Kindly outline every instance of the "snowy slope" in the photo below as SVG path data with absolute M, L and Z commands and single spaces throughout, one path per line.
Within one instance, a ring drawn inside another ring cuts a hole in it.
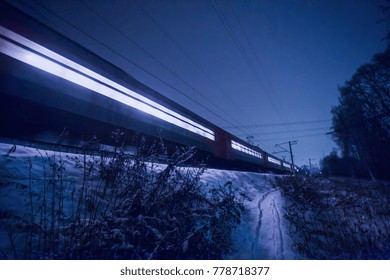
M 193 181 L 203 191 L 199 192 L 208 199 L 216 189 L 234 189 L 234 195 L 243 205 L 239 219 L 240 223 L 233 229 L 231 243 L 225 241 L 224 245 L 229 244 L 230 250 L 222 254 L 224 259 L 380 259 L 390 259 L 390 184 L 385 182 L 375 183 L 337 178 L 313 178 L 280 176 L 268 174 L 209 169 L 200 174 L 202 179 Z M 36 258 L 41 255 L 33 247 L 46 249 L 54 244 L 66 244 L 66 237 L 62 236 L 72 226 L 88 228 L 98 212 L 110 202 L 100 198 L 111 191 L 105 188 L 105 182 L 101 175 L 102 170 L 96 157 L 6 144 L 0 144 L 0 259 L 13 258 L 23 259 Z M 203 229 L 209 216 L 220 227 L 221 220 L 218 215 L 236 216 L 237 212 L 222 212 L 201 208 L 205 205 L 216 205 L 210 200 L 191 214 L 191 205 L 185 217 L 178 212 L 182 218 L 181 223 L 186 223 L 186 219 L 195 217 L 195 221 L 188 230 L 175 245 L 187 252 L 192 244 L 191 250 L 197 250 L 196 241 L 192 241 L 195 234 Z M 110 238 L 117 238 L 118 242 L 113 245 L 125 248 L 131 246 L 123 240 L 127 217 L 114 220 L 115 227 L 103 228 Z M 152 179 L 140 178 L 142 187 L 152 187 L 168 165 L 148 163 L 146 174 Z M 161 239 L 163 234 L 154 229 L 139 216 L 133 222 L 140 224 Z M 174 191 L 180 190 L 179 184 L 189 178 L 179 176 L 172 181 L 166 181 Z M 180 168 L 182 173 L 192 176 L 197 174 L 196 168 Z M 51 251 L 44 258 L 55 258 L 62 249 L 58 247 L 56 252 Z M 169 221 L 172 232 L 179 230 L 172 227 L 178 220 L 169 216 Z M 166 224 L 164 211 L 157 221 L 162 225 Z M 208 259 L 207 242 L 202 244 L 204 252 L 203 256 Z M 96 210 L 95 214 L 87 211 L 90 206 Z M 200 221 L 196 220 L 200 213 L 205 214 Z M 104 225 L 105 220 L 99 222 L 99 226 Z M 149 258 L 147 254 L 139 258 Z M 206 232 L 203 237 L 208 238 Z
M 203 175 L 201 180 L 205 188 L 210 188 L 217 185 L 223 185 L 230 180 L 233 186 L 238 187 L 244 199 L 245 208 L 239 226 L 234 230 L 233 239 L 233 247 L 230 253 L 225 256 L 226 259 L 292 259 L 296 258 L 290 247 L 291 242 L 287 234 L 285 222 L 283 218 L 283 199 L 278 189 L 273 188 L 271 183 L 275 175 L 271 175 L 255 173 L 207 169 Z M 64 208 L 65 214 L 74 211 L 75 205 L 69 201 L 72 196 L 85 175 L 79 165 L 84 159 L 81 155 L 62 153 L 21 146 L 15 146 L 8 144 L 0 144 L 0 178 L 1 182 L 0 195 L 1 211 L 3 215 L 11 213 L 15 216 L 28 220 L 29 205 L 38 205 L 33 200 L 41 200 L 43 180 L 50 180 L 50 178 L 44 178 L 47 169 L 60 166 L 66 170 L 66 175 L 61 178 L 67 188 L 63 193 L 69 200 L 65 199 Z M 3 252 L 8 252 L 15 244 L 10 244 L 10 234 L 5 227 L 1 227 L 0 232 L 1 236 L 0 247 Z M 99 179 L 96 171 L 92 171 L 89 184 L 98 184 Z M 11 238 L 21 242 L 28 237 L 20 236 Z M 24 248 L 17 248 L 18 251 Z

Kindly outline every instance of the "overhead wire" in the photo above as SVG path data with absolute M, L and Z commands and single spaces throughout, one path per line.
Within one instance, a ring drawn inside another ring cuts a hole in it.
M 259 85 L 261 87 L 265 89 L 264 93 L 266 95 L 275 111 L 279 116 L 281 120 L 285 120 L 281 113 L 282 111 L 277 105 L 277 104 L 270 94 L 267 91 L 261 77 L 258 72 L 255 66 L 252 62 L 247 52 L 237 36 L 234 31 L 233 28 L 224 14 L 223 10 L 218 4 L 218 2 L 214 0 L 210 0 L 218 16 L 225 27 L 236 46 L 239 50 L 244 59 L 252 73 L 256 79 L 255 80 Z
M 275 123 L 262 124 L 250 125 L 243 125 L 242 128 L 255 127 L 266 127 L 279 126 L 283 126 L 298 125 L 305 124 L 320 123 L 329 122 L 333 121 L 330 119 L 326 119 L 328 120 L 322 120 L 304 121 L 293 122 Z M 223 127 L 226 129 L 231 129 L 234 127 Z
M 32 0 L 39 5 L 44 9 L 71 26 L 92 40 L 98 43 L 109 50 L 127 61 L 136 67 L 140 69 L 146 73 L 157 79 L 174 90 L 184 95 L 186 94 L 175 87 L 164 81 L 160 78 L 152 73 L 141 66 L 135 63 L 129 59 L 100 41 L 94 37 L 78 28 L 78 27 L 40 3 L 38 3 L 34 0 Z M 287 123 L 271 124 L 251 125 L 253 126 L 247 125 L 238 127 L 229 121 L 225 121 L 230 124 L 235 128 L 240 129 L 240 130 L 244 128 L 264 126 L 271 125 L 287 125 L 291 124 L 311 123 L 320 122 L 331 121 L 329 120 L 319 120 L 315 121 L 309 121 L 303 122 Z M 323 133 L 319 134 L 315 134 L 298 136 L 297 138 L 317 136 L 318 135 L 329 135 L 329 133 Z M 275 141 L 281 139 L 287 139 L 285 138 L 279 138 L 277 139 L 263 139 L 260 141 Z M 199 104 L 200 106 L 209 111 L 211 110 Z M 188 95 L 187 97 L 191 99 Z M 219 115 L 218 117 L 222 119 Z M 195 102 L 197 101 L 191 100 Z M 243 133 L 247 134 L 246 132 Z
M 86 36 L 95 42 L 104 47 L 113 53 L 114 53 L 132 65 L 146 73 L 156 79 L 170 88 L 186 97 L 192 101 L 196 103 L 201 107 L 207 111 L 211 113 L 220 119 L 221 119 L 230 125 L 237 127 L 233 123 L 220 116 L 210 109 L 205 106 L 206 105 L 201 104 L 190 96 L 186 94 L 182 91 L 163 80 L 156 75 L 146 69 L 138 64 L 132 61 L 128 58 L 113 49 L 106 44 L 97 39 L 86 32 L 85 32 L 75 25 L 66 19 L 55 12 L 48 8 L 44 5 L 34 0 L 31 0 L 34 2 L 45 10 L 63 21 L 67 24 L 71 26 L 79 32 Z
M 39 5 L 45 10 L 66 23 L 71 26 L 79 32 L 100 45 L 104 47 L 113 53 L 114 53 L 132 65 L 146 73 L 172 89 L 184 95 L 188 98 L 192 100 L 193 102 L 197 102 L 196 100 L 187 95 L 183 92 L 166 82 L 154 74 L 138 64 L 126 57 L 113 49 L 106 44 L 100 41 L 86 32 L 82 30 L 78 27 L 66 19 L 50 9 L 35 0 L 30 0 L 32 1 Z
M 263 75 L 264 79 L 268 85 L 270 90 L 272 94 L 268 93 L 266 87 L 265 90 L 265 94 L 266 94 L 276 110 L 276 111 L 280 118 L 284 121 L 286 118 L 284 111 L 277 105 L 281 103 L 280 102 L 272 84 L 260 60 L 258 55 L 254 48 L 252 43 L 247 34 L 243 25 L 240 20 L 234 7 L 232 4 L 231 0 L 227 0 L 228 3 L 233 13 L 233 15 L 238 23 L 244 37 L 248 43 L 251 50 L 254 56 L 256 62 Z M 258 74 L 257 70 L 255 74 Z M 259 78 L 260 80 L 260 75 Z
M 207 74 L 205 70 L 195 61 L 165 29 L 160 25 L 142 5 L 136 0 L 134 2 L 142 11 L 159 29 L 188 59 L 211 83 L 212 84 L 222 93 L 224 97 L 226 97 L 231 100 L 232 104 L 234 102 L 230 96 L 223 90 L 211 76 Z M 218 106 L 218 109 L 233 120 L 238 123 L 240 123 L 240 122 L 222 108 Z M 243 132 L 245 136 L 250 136 L 251 134 L 244 131 L 238 125 L 234 125 L 233 128 L 236 128 Z M 237 106 L 238 111 L 242 112 L 246 112 Z
M 219 108 L 219 106 L 205 95 L 195 88 L 182 78 L 178 75 L 166 65 L 159 60 L 153 55 L 136 42 L 105 18 L 88 5 L 82 1 L 78 0 L 78 1 L 109 26 L 123 36 L 127 40 L 135 45 L 139 49 L 153 60 L 178 79 L 210 103 L 217 108 Z M 216 113 L 212 110 L 208 108 L 196 101 L 196 103 L 209 112 L 220 119 L 233 126 L 235 125 L 225 118 L 222 117 Z M 188 97 L 187 95 L 184 96 Z
M 244 36 L 247 41 L 257 63 L 263 75 L 269 86 L 270 90 L 273 94 L 272 95 L 275 99 L 278 105 L 280 103 L 277 97 L 278 97 L 270 80 L 262 64 L 258 55 L 254 48 L 252 43 L 247 34 L 244 27 L 239 18 L 233 4 L 231 0 L 227 0 L 233 12 L 233 14 L 241 29 Z M 257 127 L 259 128 L 270 127 L 281 126 L 285 127 L 293 125 L 309 124 L 318 123 L 324 123 L 331 122 L 331 120 L 319 120 L 315 121 L 292 122 L 288 123 L 286 122 L 275 124 L 261 124 L 253 126 L 248 124 L 242 128 L 253 128 Z M 286 130 L 282 132 L 265 132 L 254 134 L 257 135 L 277 134 L 303 132 L 304 131 L 320 130 L 322 128 L 311 128 L 313 129 L 292 130 L 288 131 Z M 293 138 L 300 139 L 311 137 L 328 136 L 334 134 L 331 130 L 330 132 L 313 134 L 300 135 L 294 135 Z M 262 141 L 269 141 L 290 140 L 292 136 L 288 136 L 288 137 L 268 139 L 262 139 Z M 281 111 L 285 117 L 283 109 Z M 329 129 L 330 127 L 326 128 Z
M 263 132 L 256 133 L 253 135 L 261 135 L 278 134 L 294 133 L 298 132 L 311 131 L 319 130 L 330 129 L 330 127 L 322 127 L 320 128 L 301 129 L 295 130 L 281 131 Z
M 248 65 L 251 71 L 255 74 L 256 70 L 249 57 L 245 49 L 240 42 L 233 29 L 223 12 L 219 5 L 218 5 L 216 1 L 212 0 L 210 0 L 220 20 L 229 34 L 234 43 L 241 54 L 244 58 L 245 61 Z
M 240 41 L 222 10 L 217 1 L 211 0 L 210 1 L 220 20 L 224 26 L 232 40 L 241 54 L 253 75 L 256 81 L 260 87 L 265 89 L 265 94 L 269 100 L 272 106 L 279 117 L 282 121 L 284 120 L 280 108 L 276 104 L 272 97 L 267 91 L 263 82 L 259 74 L 251 60 L 247 52 L 243 46 Z M 257 140 L 261 145 L 268 146 L 258 139 Z
M 229 5 L 232 11 L 235 18 L 239 25 L 243 35 L 248 43 L 250 48 L 261 71 L 264 77 L 264 79 L 268 84 L 270 89 L 273 94 L 272 96 L 276 99 L 276 104 L 280 103 L 278 99 L 275 91 L 261 62 L 258 55 L 254 48 L 252 43 L 247 34 L 243 25 L 240 20 L 234 7 L 231 2 L 231 0 L 228 0 Z M 281 110 L 283 117 L 287 117 L 284 114 L 283 110 Z
M 333 134 L 333 131 L 328 131 L 330 132 L 322 133 L 313 134 L 301 135 L 294 135 L 293 139 L 298 139 L 310 137 L 323 136 L 328 136 Z M 278 141 L 282 140 L 291 139 L 291 136 L 287 137 L 276 138 L 268 139 L 262 139 L 262 141 Z

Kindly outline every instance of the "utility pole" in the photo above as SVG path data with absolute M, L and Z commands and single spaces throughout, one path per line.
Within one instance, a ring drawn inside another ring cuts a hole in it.
M 287 144 L 288 142 L 289 146 L 289 150 L 291 159 L 292 168 L 291 166 L 293 175 L 295 175 L 295 170 L 294 159 L 293 155 L 292 148 L 291 146 L 297 144 L 298 142 L 298 140 L 292 140 L 294 141 L 290 141 L 278 144 L 275 144 L 275 147 L 278 147 L 282 149 L 283 150 L 279 152 L 288 152 L 287 149 L 286 149 L 280 145 Z
M 312 165 L 311 160 L 316 160 L 316 158 L 311 159 L 313 158 L 309 158 L 309 174 L 311 177 L 312 173 Z
M 293 175 L 295 175 L 295 170 L 294 159 L 293 155 L 292 148 L 291 146 L 296 144 L 299 142 L 296 140 L 292 141 L 287 142 L 289 143 L 289 145 L 290 153 L 292 166 L 294 167 L 292 167 L 293 171 Z

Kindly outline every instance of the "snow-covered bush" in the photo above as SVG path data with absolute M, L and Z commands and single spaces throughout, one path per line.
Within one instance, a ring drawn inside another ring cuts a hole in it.
M 135 157 L 129 156 L 120 151 L 113 157 L 101 163 L 101 171 L 106 180 L 108 203 L 103 212 L 94 219 L 83 221 L 79 220 L 73 225 L 74 231 L 70 233 L 78 242 L 68 249 L 67 258 L 138 259 L 218 259 L 229 249 L 231 232 L 240 219 L 241 204 L 237 200 L 231 185 L 221 186 L 213 190 L 212 196 L 208 194 L 204 186 L 199 181 L 204 170 L 200 168 L 192 168 L 180 166 L 194 155 L 194 148 L 180 149 L 170 157 L 167 165 L 148 164 L 145 160 L 154 155 L 154 149 Z
M 281 188 L 287 200 L 285 215 L 290 225 L 290 233 L 294 242 L 295 248 L 299 254 L 308 259 L 390 259 L 390 186 L 379 183 L 374 183 L 366 181 L 356 181 L 344 179 L 317 179 L 301 177 L 284 177 L 276 180 L 276 184 Z
M 1 248 L 2 258 L 35 259 L 41 258 L 58 259 L 220 259 L 231 247 L 231 233 L 240 220 L 243 205 L 238 199 L 237 191 L 230 182 L 220 186 L 206 186 L 200 179 L 205 169 L 185 166 L 187 162 L 193 159 L 196 153 L 194 148 L 177 148 L 175 153 L 169 155 L 162 142 L 147 145 L 142 141 L 135 154 L 127 154 L 125 148 L 119 146 L 110 151 L 102 150 L 96 152 L 97 143 L 94 141 L 86 144 L 82 154 L 66 154 L 60 148 L 54 153 L 38 154 L 29 162 L 25 162 L 27 181 L 21 195 L 25 197 L 22 214 L 0 210 L 0 235 L 9 241 L 6 248 Z M 162 152 L 167 161 L 164 165 L 157 162 Z

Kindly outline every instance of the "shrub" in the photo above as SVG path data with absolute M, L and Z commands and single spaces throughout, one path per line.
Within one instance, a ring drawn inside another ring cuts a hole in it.
M 389 197 L 390 189 L 381 183 L 374 183 L 366 181 L 357 181 L 342 179 L 318 179 L 299 177 L 285 177 L 277 179 L 276 183 L 281 189 L 287 200 L 285 215 L 290 225 L 290 234 L 293 240 L 295 249 L 302 257 L 310 259 L 390 259 L 390 220 Z
M 126 153 L 124 147 L 116 147 L 110 151 L 101 149 L 97 152 L 98 145 L 95 139 L 83 147 L 82 154 L 73 156 L 62 152 L 60 146 L 56 153 L 37 156 L 28 166 L 32 171 L 40 160 L 42 167 L 39 171 L 44 174 L 35 174 L 31 171 L 29 177 L 30 185 L 25 215 L 11 215 L 0 217 L 12 249 L 1 253 L 6 257 L 29 259 L 47 258 L 51 259 L 220 259 L 229 250 L 231 243 L 231 232 L 239 222 L 243 206 L 237 197 L 237 191 L 230 181 L 224 185 L 211 187 L 203 185 L 200 180 L 205 168 L 184 167 L 186 163 L 194 158 L 196 152 L 193 147 L 177 148 L 173 154 L 169 155 L 162 142 L 147 145 L 142 140 L 135 155 Z M 161 151 L 167 160 L 165 164 L 157 163 Z M 22 239 L 26 241 L 16 246 L 13 241 Z M 77 178 L 73 181 L 75 174 L 78 169 Z

